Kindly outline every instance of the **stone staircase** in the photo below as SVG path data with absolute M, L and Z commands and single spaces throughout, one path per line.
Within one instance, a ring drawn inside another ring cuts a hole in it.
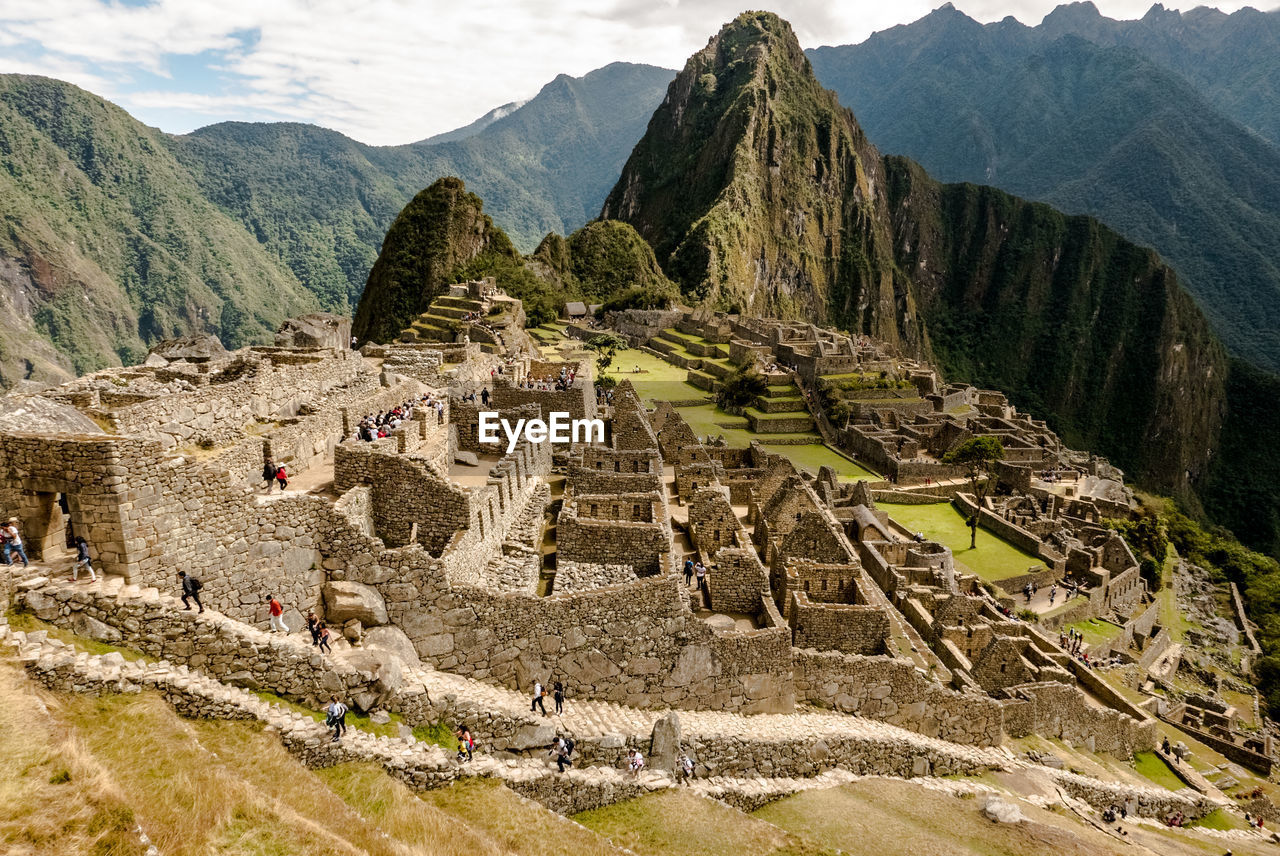
M 444 749 L 354 731 L 341 745 L 330 745 L 323 725 L 180 662 L 128 662 L 119 654 L 89 655 L 39 633 L 11 632 L 1 616 L 0 636 L 40 682 L 54 689 L 82 692 L 158 690 L 185 716 L 259 720 L 278 730 L 287 747 L 309 765 L 324 766 L 354 757 L 375 761 L 414 787 L 435 787 L 465 775 L 492 775 L 558 811 L 577 811 L 674 784 L 668 773 L 652 770 L 637 780 L 618 771 L 626 750 L 656 751 L 661 719 L 670 724 L 669 711 L 632 708 L 601 701 L 566 699 L 564 715 L 531 713 L 529 697 L 520 692 L 416 665 L 404 666 L 402 685 L 386 706 L 412 724 L 466 723 L 485 752 L 469 765 L 458 765 Z M 1004 748 L 966 746 L 920 735 L 879 721 L 808 709 L 789 714 L 746 715 L 719 711 L 679 711 L 673 740 L 696 761 L 702 788 L 731 793 L 747 805 L 855 775 L 887 775 L 906 779 L 1032 767 L 1050 774 L 1068 792 L 1095 805 L 1131 798 L 1138 814 L 1177 809 L 1194 815 L 1198 801 L 1182 794 L 1104 782 L 1027 763 Z M 17 584 L 20 601 L 35 592 L 61 606 L 84 605 L 101 596 L 175 612 L 194 625 L 214 625 L 239 632 L 246 643 L 265 642 L 269 650 L 307 657 L 318 656 L 305 638 L 273 636 L 214 612 L 184 613 L 175 598 L 110 577 L 95 584 L 56 582 L 36 576 Z M 557 734 L 572 736 L 577 744 L 575 762 L 586 767 L 568 774 L 567 785 L 546 783 L 548 777 L 560 781 L 542 752 Z

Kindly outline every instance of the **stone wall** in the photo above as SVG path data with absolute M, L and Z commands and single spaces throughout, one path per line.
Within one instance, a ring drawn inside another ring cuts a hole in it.
M 984 694 L 959 693 L 945 688 L 923 676 L 910 661 L 885 657 L 871 657 L 796 649 L 794 653 L 796 698 L 843 712 L 880 720 L 923 734 L 958 743 L 986 746 L 1000 745 L 1004 713 L 1000 703 Z
M 1122 758 L 1131 757 L 1134 752 L 1149 750 L 1157 744 L 1156 720 L 1148 718 L 1140 722 L 1114 709 L 1098 707 L 1088 703 L 1078 687 L 1056 682 L 1021 685 L 1014 690 L 1015 697 L 1032 702 L 1032 711 L 1028 720 L 1034 733 L 1045 737 L 1061 739 L 1097 752 L 1106 752 Z M 1015 733 L 1009 736 L 1023 736 Z
M 491 389 L 493 409 L 500 410 L 533 404 L 541 406 L 543 413 L 566 412 L 574 419 L 592 419 L 597 417 L 596 401 L 589 363 L 581 363 L 573 384 L 566 390 L 549 390 L 525 389 L 504 378 L 497 378 Z M 564 364 L 554 364 L 557 370 Z
M 838 651 L 848 654 L 870 655 L 883 654 L 890 630 L 889 618 L 881 608 L 868 605 L 814 603 L 804 591 L 792 592 L 789 613 L 789 619 L 795 646 L 801 648 Z
M 769 590 L 768 576 L 755 551 L 748 546 L 747 548 L 729 547 L 718 550 L 714 555 L 713 565 L 706 576 L 711 608 L 721 612 L 732 612 L 753 615 L 760 610 L 761 595 L 767 597 Z
M 613 566 L 629 566 L 636 577 L 671 571 L 672 535 L 664 503 L 659 493 L 626 495 L 566 495 L 557 523 L 557 561 Z

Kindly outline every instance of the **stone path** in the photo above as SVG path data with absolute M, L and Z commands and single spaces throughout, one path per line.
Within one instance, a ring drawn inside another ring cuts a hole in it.
M 775 792 L 779 795 L 858 772 L 903 777 L 1032 767 L 1054 777 L 1068 792 L 1093 804 L 1131 798 L 1157 812 L 1170 805 L 1189 812 L 1193 801 L 1172 792 L 1110 783 L 1029 764 L 1003 747 L 973 747 L 931 738 L 878 721 L 821 711 L 751 715 L 714 711 L 678 711 L 682 743 L 699 763 L 726 774 L 709 781 L 754 800 Z M 325 729 L 316 722 L 182 665 L 126 662 L 119 654 L 94 657 L 39 634 L 9 633 L 7 624 L 0 624 L 0 637 L 19 650 L 25 664 L 47 685 L 76 690 L 118 684 L 160 688 L 185 714 L 223 718 L 254 718 L 280 729 L 287 745 L 311 764 L 336 763 L 333 751 L 359 751 L 416 787 L 435 786 L 463 775 L 495 775 L 511 781 L 538 782 L 552 769 L 543 758 L 508 758 L 480 755 L 460 773 L 446 751 L 356 732 L 341 748 L 325 749 Z M 616 769 L 626 748 L 639 748 L 648 755 L 655 724 L 667 711 L 631 708 L 606 702 L 568 699 L 564 715 L 543 716 L 529 711 L 529 700 L 523 693 L 419 666 L 408 666 L 397 700 L 407 703 L 426 697 L 432 710 L 460 711 L 465 715 L 493 717 L 512 740 L 485 748 L 536 750 L 547 745 L 557 733 L 573 736 L 581 751 L 580 763 L 595 764 L 570 777 L 589 793 L 629 794 L 673 784 L 667 774 L 654 771 L 638 782 Z M 18 590 L 79 599 L 98 596 L 133 598 L 181 609 L 175 598 L 113 578 L 93 584 L 57 582 L 38 577 L 19 583 Z M 309 654 L 311 646 L 304 638 L 272 636 L 207 609 L 197 620 L 230 625 L 247 638 L 270 637 L 271 646 L 292 647 Z M 523 792 L 559 810 L 582 803 L 577 797 L 565 804 L 561 786 L 529 785 Z M 71 677 L 54 680 L 60 668 Z

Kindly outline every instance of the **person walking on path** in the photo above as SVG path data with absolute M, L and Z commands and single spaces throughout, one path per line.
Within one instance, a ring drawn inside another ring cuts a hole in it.
M 555 711 L 557 715 L 563 714 L 564 690 L 562 681 L 556 681 L 553 685 L 553 695 Z
M 281 632 L 286 634 L 290 631 L 283 618 L 283 609 L 282 604 L 271 595 L 267 595 L 265 599 L 268 604 L 270 628 L 271 632 Z
M 567 737 L 563 738 L 557 737 L 556 742 L 553 747 L 553 754 L 555 758 L 559 772 L 563 773 L 566 767 L 573 767 L 571 756 L 575 745 L 573 740 Z
M 676 764 L 676 774 L 679 781 L 685 784 L 689 784 L 694 777 L 694 765 L 692 761 L 686 753 L 682 752 L 677 759 Z
M 189 601 L 193 601 L 199 609 L 199 613 L 203 613 L 204 609 L 200 599 L 200 592 L 203 587 L 201 581 L 193 576 L 189 575 L 184 571 L 179 571 L 178 575 L 181 581 L 182 593 L 181 599 L 184 605 L 184 610 L 190 610 L 191 608 Z
M 490 402 L 490 393 L 486 386 L 485 388 L 482 389 L 481 397 L 483 405 L 487 407 Z
M 76 561 L 73 567 L 71 581 L 74 582 L 78 580 L 79 573 L 82 568 L 88 571 L 88 577 L 89 581 L 96 581 L 96 574 L 91 562 L 88 545 L 86 539 L 82 536 L 76 536 L 75 543 L 77 554 Z
M 326 623 L 321 621 L 318 628 L 318 639 L 317 643 L 319 648 L 322 653 L 333 653 L 330 644 L 330 640 L 331 632 Z
M 694 573 L 694 563 L 692 559 L 686 558 L 684 565 L 684 578 L 686 589 L 691 586 Z
M 3 548 L 4 564 L 13 565 L 13 554 L 17 553 L 23 561 L 24 567 L 29 567 L 29 562 L 18 527 L 19 521 L 17 517 L 10 517 L 7 524 L 0 532 L 3 536 Z
M 313 610 L 308 612 L 306 623 L 313 641 L 312 643 L 314 647 L 319 644 L 319 633 L 321 624 L 320 620 Z
M 265 483 L 265 492 L 269 495 L 272 491 L 273 483 L 276 477 L 277 469 L 276 465 L 268 458 L 265 462 L 262 473 L 262 477 Z
M 276 469 L 275 476 L 276 480 L 279 485 L 281 492 L 283 492 L 287 489 L 288 477 L 285 467 L 281 465 Z
M 697 579 L 697 588 L 704 597 L 704 601 L 709 607 L 709 598 L 707 586 L 707 568 L 700 561 L 695 567 L 695 571 Z
M 346 731 L 345 718 L 348 708 L 338 700 L 337 695 L 331 695 L 330 703 L 326 709 L 326 725 L 333 728 L 334 734 L 331 742 L 338 742 Z
M 457 730 L 459 745 L 458 759 L 461 763 L 464 753 L 467 762 L 472 762 L 475 742 L 468 728 L 464 726 Z
M 545 695 L 545 689 L 540 681 L 535 681 L 531 706 L 531 711 L 540 710 L 542 715 L 546 716 L 545 704 L 543 696 Z

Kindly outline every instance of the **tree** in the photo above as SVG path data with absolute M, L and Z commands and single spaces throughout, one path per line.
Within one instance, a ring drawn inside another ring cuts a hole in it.
M 764 375 L 753 367 L 737 368 L 730 376 L 726 378 L 717 394 L 717 402 L 723 409 L 747 407 L 758 397 L 767 394 L 768 382 Z
M 614 357 L 619 350 L 626 350 L 629 346 L 627 339 L 619 335 L 611 333 L 607 333 L 595 336 L 586 342 L 585 348 L 596 353 L 596 364 L 599 376 L 604 376 L 606 370 L 612 363 Z
M 963 466 L 966 470 L 969 478 L 977 509 L 968 522 L 971 532 L 971 549 L 976 549 L 976 536 L 981 508 L 991 483 L 990 475 L 993 463 L 1004 458 L 1003 448 L 997 437 L 989 436 L 972 437 L 950 451 L 943 458 L 943 463 Z M 986 477 L 980 486 L 979 477 Z

